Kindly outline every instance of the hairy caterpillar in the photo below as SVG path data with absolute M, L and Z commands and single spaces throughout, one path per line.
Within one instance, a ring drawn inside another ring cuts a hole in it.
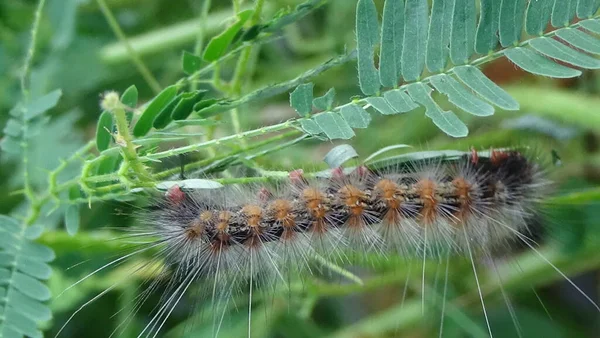
M 212 302 L 232 299 L 238 291 L 249 290 L 248 306 L 252 307 L 252 291 L 260 285 L 267 288 L 289 283 L 291 278 L 313 273 L 313 257 L 345 263 L 368 263 L 367 255 L 395 255 L 423 262 L 423 290 L 425 281 L 425 257 L 466 256 L 471 262 L 474 276 L 479 287 L 475 260 L 495 256 L 514 243 L 524 243 L 526 247 L 536 250 L 531 235 L 531 226 L 540 216 L 540 203 L 551 191 L 551 184 L 540 161 L 515 149 L 465 153 L 448 157 L 427 157 L 375 168 L 359 167 L 351 171 L 334 169 L 328 177 L 307 178 L 297 172 L 291 173 L 289 180 L 270 186 L 241 187 L 229 186 L 218 189 L 191 190 L 176 185 L 138 214 L 141 227 L 130 234 L 130 238 L 154 238 L 139 245 L 139 249 L 117 259 L 101 268 L 119 264 L 136 254 L 155 249 L 154 256 L 162 262 L 161 267 L 145 264 L 135 269 L 158 269 L 162 278 L 153 281 L 136 301 L 134 312 L 164 282 L 166 286 L 152 317 L 138 336 L 156 337 L 171 313 L 191 286 L 200 282 L 205 289 L 203 299 Z M 483 296 L 479 290 L 483 312 L 487 317 Z M 222 320 L 217 318 L 215 336 Z M 488 332 L 492 335 L 491 327 L 487 321 Z M 592 299 L 585 296 L 596 307 Z

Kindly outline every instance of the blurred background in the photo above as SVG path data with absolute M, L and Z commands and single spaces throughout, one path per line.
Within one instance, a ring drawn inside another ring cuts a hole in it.
M 437 129 L 420 109 L 401 116 L 388 117 L 373 113 L 371 127 L 356 131 L 357 136 L 348 141 L 364 157 L 391 144 L 409 144 L 419 149 L 469 149 L 526 145 L 560 157 L 560 166 L 551 168 L 551 176 L 558 182 L 557 194 L 576 197 L 555 199 L 544 222 L 547 231 L 540 235 L 544 254 L 575 281 L 588 296 L 598 302 L 598 268 L 600 264 L 600 197 L 584 194 L 600 182 L 600 72 L 587 70 L 579 79 L 553 80 L 524 73 L 502 58 L 484 67 L 485 74 L 519 100 L 521 110 L 513 112 L 497 110 L 494 116 L 482 118 L 458 112 L 459 117 L 469 126 L 469 137 L 453 140 Z M 366 281 L 362 287 L 336 275 L 316 276 L 297 291 L 278 290 L 256 299 L 253 305 L 253 337 L 437 337 L 442 326 L 445 337 L 469 337 L 488 335 L 470 262 L 463 259 L 450 259 L 448 285 L 444 292 L 445 264 L 428 263 L 426 293 L 421 295 L 421 262 L 407 262 L 397 257 L 373 258 L 371 266 L 348 268 Z M 46 187 L 49 171 L 95 135 L 101 95 L 110 89 L 121 93 L 132 84 L 139 88 L 139 105 L 152 98 L 156 93 L 132 63 L 127 49 L 121 44 L 95 1 L 79 0 L 48 0 L 42 18 L 31 76 L 31 92 L 36 96 L 60 87 L 64 93 L 57 107 L 50 112 L 50 122 L 30 144 L 32 180 L 37 190 Z M 600 316 L 593 306 L 550 266 L 525 247 L 495 263 L 484 261 L 478 269 L 494 337 L 515 337 L 519 331 L 524 337 L 600 337 Z M 355 46 L 354 23 L 355 1 L 333 0 L 281 30 L 281 38 L 254 48 L 241 92 L 245 93 L 269 85 L 289 80 Z M 162 88 L 184 77 L 181 67 L 182 50 L 195 51 L 203 1 L 105 0 L 129 42 Z M 110 229 L 130 226 L 130 205 L 109 200 L 83 209 L 80 231 L 73 237 L 67 234 L 62 223 L 63 207 L 43 218 L 48 230 L 40 240 L 57 252 L 49 285 L 55 297 L 84 275 L 124 252 L 121 243 L 106 240 L 115 236 Z M 106 337 L 114 332 L 117 337 L 136 337 L 148 322 L 161 290 L 148 299 L 126 327 L 118 327 L 139 295 L 142 280 L 156 277 L 140 275 L 121 283 L 96 302 L 82 310 L 62 333 L 61 337 Z M 4 0 L 0 4 L 0 127 L 4 125 L 20 94 L 18 79 L 26 52 L 36 1 Z M 90 299 L 124 277 L 128 266 L 119 266 L 79 284 L 49 303 L 55 318 L 44 324 L 47 336 L 53 337 L 73 312 Z M 171 315 L 160 335 L 167 337 L 211 337 L 215 309 L 206 302 L 199 302 L 191 291 Z M 309 140 L 256 160 L 269 171 L 320 167 L 323 156 L 338 143 Z M 286 93 L 240 107 L 241 130 L 248 130 L 296 117 Z M 322 95 L 333 86 L 340 104 L 359 94 L 355 61 L 332 68 L 313 79 L 316 95 Z M 19 159 L 0 153 L 0 213 L 9 214 L 25 208 L 21 194 L 10 194 L 22 186 Z M 247 298 L 242 297 L 226 311 L 220 334 L 223 338 L 247 336 Z M 205 24 L 206 40 L 224 30 L 234 12 L 230 1 L 213 1 Z M 269 20 L 281 9 L 294 8 L 300 0 L 268 0 L 263 10 L 262 20 Z M 216 137 L 233 133 L 226 114 L 215 132 Z M 231 78 L 236 60 L 229 61 L 219 71 L 224 82 Z M 208 84 L 200 83 L 199 88 L 210 90 L 208 96 L 220 98 L 222 94 Z M 64 177 L 75 177 L 78 166 L 63 171 Z M 251 1 L 239 1 L 241 6 L 252 6 Z M 446 315 L 441 325 L 442 305 Z M 384 1 L 376 1 L 379 9 Z

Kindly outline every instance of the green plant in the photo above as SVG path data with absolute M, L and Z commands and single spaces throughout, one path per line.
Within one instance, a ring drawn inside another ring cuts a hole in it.
M 45 1 L 38 2 L 20 80 L 19 99 L 6 119 L 1 146 L 7 158 L 23 174 L 17 193 L 24 197 L 24 207 L 0 219 L 2 226 L 0 272 L 0 337 L 43 335 L 38 323 L 51 319 L 50 309 L 43 303 L 50 298 L 49 288 L 40 281 L 50 278 L 49 262 L 55 258 L 52 250 L 90 242 L 97 244 L 105 238 L 86 238 L 79 230 L 86 207 L 107 201 L 135 199 L 140 189 L 149 189 L 180 174 L 179 162 L 168 159 L 186 155 L 185 175 L 217 175 L 216 181 L 223 184 L 261 182 L 278 179 L 287 175 L 260 162 L 276 151 L 284 151 L 312 139 L 330 140 L 354 138 L 358 128 L 373 131 L 371 109 L 382 114 L 392 124 L 403 113 L 424 114 L 442 131 L 451 137 L 465 137 L 469 133 L 465 121 L 477 123 L 476 117 L 492 116 L 495 106 L 505 111 L 515 110 L 531 104 L 522 92 L 552 96 L 550 88 L 539 93 L 527 88 L 502 89 L 479 69 L 504 56 L 520 68 L 532 74 L 556 78 L 569 78 L 581 75 L 580 69 L 600 69 L 600 61 L 589 54 L 600 54 L 598 0 L 565 1 L 565 7 L 552 0 L 525 1 L 461 0 L 432 2 L 431 10 L 426 0 L 386 0 L 381 28 L 373 0 L 357 0 L 355 28 L 356 50 L 345 50 L 344 41 L 307 67 L 290 80 L 277 79 L 276 83 L 262 86 L 251 83 L 260 48 L 279 42 L 302 20 L 339 1 L 311 0 L 292 6 L 271 6 L 263 0 L 248 4 L 233 0 L 234 14 L 222 31 L 211 20 L 211 1 L 205 0 L 199 12 L 201 24 L 192 31 L 195 37 L 193 52 L 182 51 L 180 66 L 186 77 L 158 80 L 140 54 L 154 52 L 148 45 L 127 37 L 111 9 L 115 4 L 99 0 L 95 3 L 123 47 L 124 53 L 145 81 L 144 90 L 155 94 L 145 105 L 138 102 L 138 87 L 131 85 L 120 95 L 110 91 L 103 95 L 94 139 L 63 155 L 64 160 L 44 175 L 32 175 L 30 144 L 45 142 L 36 136 L 50 123 L 48 111 L 58 106 L 62 93 L 69 96 L 74 80 L 61 89 L 32 94 L 42 72 L 31 74 Z M 355 92 L 335 85 L 315 99 L 313 79 L 357 60 L 360 95 L 343 101 L 335 97 Z M 289 92 L 289 104 L 300 116 L 250 129 L 244 121 L 257 105 Z M 587 98 L 588 105 L 575 110 L 570 117 L 558 116 L 557 120 L 597 131 L 600 124 L 587 124 L 598 119 L 586 109 L 598 102 Z M 309 309 L 318 299 L 329 294 L 350 294 L 357 286 L 313 285 L 309 297 L 300 301 Z M 588 243 L 560 268 L 576 261 L 570 268 L 574 272 L 597 266 L 598 256 L 589 254 L 594 246 Z M 391 327 L 392 318 L 401 313 L 408 323 L 416 320 L 400 306 L 374 317 L 383 333 Z M 421 142 L 414 133 L 425 135 L 427 126 L 411 132 L 408 123 L 398 124 L 394 133 L 403 132 L 406 142 Z M 390 274 L 366 283 L 366 289 L 394 283 L 406 277 Z M 598 188 L 566 197 L 562 200 L 597 201 Z M 506 142 L 510 137 L 497 130 L 498 134 L 480 135 L 480 145 L 492 145 L 495 137 Z M 118 49 L 105 47 L 100 55 L 109 62 L 119 61 Z M 55 229 L 56 217 L 63 219 L 70 238 Z M 235 168 L 250 168 L 255 176 L 235 175 Z M 539 112 L 547 118 L 559 115 L 546 106 Z M 549 273 L 532 263 L 531 275 Z M 369 331 L 373 327 L 359 322 L 354 329 Z M 65 50 L 58 42 L 51 47 L 56 54 Z M 353 331 L 351 326 L 336 333 L 341 337 Z M 492 281 L 487 287 L 495 293 L 500 287 Z M 576 97 L 569 95 L 568 102 L 580 102 Z M 105 255 L 113 250 L 108 244 L 104 246 Z M 434 146 L 447 147 L 449 140 Z M 549 22 L 555 28 L 546 31 Z

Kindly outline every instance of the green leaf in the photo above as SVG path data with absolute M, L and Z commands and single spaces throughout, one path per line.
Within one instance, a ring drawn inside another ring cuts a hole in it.
M 367 128 L 371 120 L 371 117 L 369 113 L 361 107 L 355 104 L 351 104 L 341 108 L 340 113 L 346 121 L 350 127 L 355 128 Z
M 212 38 L 206 47 L 203 54 L 203 60 L 210 62 L 218 60 L 220 57 L 224 55 L 226 50 L 233 40 L 234 38 L 243 26 L 245 22 L 249 19 L 253 12 L 254 11 L 250 9 L 238 13 L 236 21 L 224 31 L 220 34 Z
M 600 1 L 598 0 L 579 0 L 577 3 L 577 16 L 582 19 L 590 18 L 591 17 L 597 12 L 599 7 L 600 7 Z
M 426 1 L 418 0 L 407 0 L 405 4 L 405 13 L 404 20 L 405 22 L 402 55 L 402 72 L 403 78 L 407 81 L 413 81 L 419 79 L 424 67 L 426 52 L 428 15 L 428 5 Z
M 317 108 L 323 110 L 327 110 L 332 108 L 335 96 L 336 93 L 335 88 L 330 88 L 326 93 L 326 94 L 320 97 L 315 98 L 312 103 Z
M 166 127 L 173 121 L 172 116 L 175 108 L 182 98 L 185 93 L 180 93 L 173 98 L 159 113 L 154 120 L 152 126 L 156 129 L 162 129 Z
M 541 75 L 557 78 L 570 78 L 579 76 L 581 72 L 577 70 L 566 67 L 549 60 L 537 53 L 527 48 L 519 47 L 517 48 L 505 50 L 504 53 L 510 60 L 521 68 L 531 73 Z
M 443 0 L 434 0 L 433 3 L 429 29 L 429 35 L 427 41 L 427 47 L 426 60 L 427 68 L 432 72 L 438 72 L 443 70 L 447 63 L 449 47 L 450 31 L 446 28 L 451 26 L 452 20 L 453 9 L 451 1 Z
M 38 279 L 47 280 L 51 275 L 52 271 L 49 265 L 45 263 L 30 259 L 21 255 L 18 258 L 16 263 L 19 268 L 19 270 L 26 274 L 30 276 Z
M 356 17 L 356 30 L 358 61 L 358 70 L 359 84 L 362 92 L 366 95 L 372 95 L 378 92 L 380 88 L 379 75 L 377 70 L 374 65 L 375 48 L 379 40 L 379 25 L 377 17 L 377 11 L 372 0 L 359 0 L 357 4 Z
M 296 111 L 300 116 L 304 117 L 308 115 L 312 112 L 313 91 L 314 83 L 300 84 L 290 95 L 290 104 Z
M 176 185 L 182 188 L 191 189 L 216 189 L 224 187 L 221 183 L 212 180 L 202 179 L 186 179 L 188 180 L 170 181 L 163 181 L 155 185 L 156 188 L 160 190 L 167 190 Z
M 52 316 L 50 309 L 41 303 L 30 298 L 26 296 L 22 293 L 16 290 L 12 290 L 11 295 L 11 299 L 13 308 L 18 312 L 27 317 L 35 321 L 40 322 L 50 320 Z
M 175 98 L 178 89 L 177 85 L 171 85 L 159 93 L 152 101 L 147 107 L 138 120 L 133 129 L 134 136 L 139 137 L 146 135 L 150 130 L 155 119 L 162 110 Z
M 551 19 L 552 26 L 557 27 L 567 26 L 573 18 L 575 14 L 577 4 L 577 0 L 557 0 L 554 4 L 552 12 Z
M 59 89 L 57 89 L 43 96 L 33 100 L 27 104 L 26 103 L 25 109 L 24 120 L 30 120 L 42 114 L 48 110 L 56 106 L 59 100 L 62 95 L 62 91 Z
M 181 98 L 174 108 L 172 112 L 171 116 L 173 120 L 183 120 L 187 118 L 194 110 L 194 106 L 201 101 L 205 94 L 207 90 L 196 90 L 198 91 L 183 93 Z
M 199 113 L 204 109 L 212 106 L 221 101 L 218 99 L 213 98 L 209 98 L 209 99 L 202 100 L 194 105 L 193 109 L 195 113 L 196 112 Z
M 98 122 L 96 130 L 96 147 L 99 152 L 106 150 L 109 146 L 112 139 L 112 136 L 110 132 L 112 129 L 113 123 L 112 114 L 107 111 L 103 111 L 100 116 Z
M 553 6 L 554 0 L 539 0 L 535 1 L 530 1 L 527 10 L 526 22 L 525 24 L 527 33 L 531 35 L 542 35 L 547 25 L 551 15 Z
M 540 37 L 531 40 L 530 45 L 540 53 L 552 58 L 580 67 L 588 69 L 596 69 L 600 68 L 600 60 L 594 58 L 586 54 L 581 53 L 574 50 L 554 39 L 546 37 Z
M 368 97 L 370 98 L 366 98 L 366 101 L 373 107 L 382 114 L 385 115 L 390 115 L 398 113 L 390 106 L 390 105 L 386 99 L 382 97 Z
M 410 97 L 410 96 L 400 89 L 388 91 L 383 95 L 385 99 L 396 113 L 403 113 L 408 112 L 415 109 L 419 107 Z
M 40 244 L 33 242 L 25 242 L 22 249 L 22 254 L 30 258 L 38 260 L 45 262 L 50 262 L 55 258 L 55 254 L 52 249 Z
M 401 69 L 402 43 L 404 31 L 404 0 L 386 0 L 384 5 L 383 14 L 380 58 L 379 69 L 380 83 L 385 87 L 394 87 L 398 84 L 401 74 Z
M 132 85 L 126 89 L 122 94 L 120 99 L 122 103 L 130 108 L 136 108 L 138 99 L 138 91 L 135 85 Z
M 503 47 L 507 47 L 515 45 L 519 42 L 521 37 L 523 20 L 525 9 L 525 0 L 513 0 L 509 1 L 503 1 L 501 2 L 499 18 L 499 36 L 500 42 Z
M 300 122 L 302 128 L 307 134 L 312 135 L 318 135 L 324 132 L 323 131 L 319 126 L 318 126 L 316 122 L 310 119 L 302 119 Z
M 433 123 L 441 130 L 450 136 L 455 137 L 463 137 L 468 135 L 468 127 L 451 111 L 442 111 L 441 109 L 430 96 L 432 89 L 422 83 L 415 83 L 407 86 L 408 94 L 417 102 L 426 108 L 426 116 L 432 119 Z
M 579 22 L 579 23 L 581 26 L 590 31 L 595 33 L 600 34 L 600 20 L 594 19 L 590 19 Z
M 34 299 L 41 301 L 45 301 L 50 299 L 51 295 L 49 289 L 42 283 L 36 279 L 24 274 L 19 272 L 14 272 L 13 277 L 14 287 L 25 295 Z
M 36 225 L 32 225 L 26 228 L 25 231 L 24 236 L 25 238 L 30 240 L 34 240 L 40 237 L 44 230 L 44 226 L 38 224 Z
M 313 119 L 318 126 L 322 129 L 326 136 L 330 139 L 349 139 L 353 137 L 354 133 L 346 121 L 339 115 L 335 113 L 331 112 L 328 112 L 313 116 Z
M 185 73 L 189 75 L 194 73 L 200 69 L 201 67 L 202 62 L 202 58 L 198 56 L 188 52 L 184 50 L 182 54 L 182 68 L 184 72 Z
M 79 228 L 80 224 L 80 212 L 79 205 L 71 204 L 67 209 L 65 213 L 65 226 L 68 234 L 72 236 L 76 234 Z
M 453 69 L 454 72 L 460 80 L 472 90 L 493 104 L 505 110 L 519 110 L 519 103 L 506 92 L 483 74 L 478 68 L 471 66 L 460 66 Z
M 473 52 L 474 47 L 476 24 L 476 13 L 475 2 L 472 0 L 454 0 L 454 7 L 452 23 L 451 27 L 450 52 L 451 59 L 454 64 L 466 64 Z
M 12 118 L 10 118 L 7 122 L 7 123 L 3 130 L 4 134 L 7 135 L 11 136 L 15 138 L 19 138 L 21 135 L 23 130 L 23 126 L 21 122 L 16 119 Z
M 555 30 L 555 34 L 560 38 L 570 44 L 582 50 L 587 52 L 596 54 L 600 54 L 600 40 L 588 34 L 583 31 L 578 29 L 567 28 Z
M 10 327 L 20 333 L 29 337 L 36 338 L 42 338 L 43 336 L 42 332 L 37 329 L 36 323 L 32 320 L 19 313 L 13 309 L 10 308 L 5 311 L 5 316 L 4 320 L 7 324 L 9 323 Z M 4 331 L 2 337 L 6 337 L 5 336 L 6 331 Z M 17 337 L 22 337 L 22 335 L 17 335 Z
M 499 14 L 501 1 L 493 0 L 480 0 L 480 19 L 476 34 L 475 51 L 481 54 L 486 54 L 494 50 L 497 46 L 498 42 Z
M 132 110 L 126 110 L 126 117 L 128 124 L 129 125 L 130 125 L 133 118 L 133 109 L 135 109 L 137 105 L 138 97 L 138 91 L 135 85 L 131 85 L 133 86 L 128 87 L 122 95 L 120 99 L 122 103 L 131 109 Z
M 353 158 L 358 157 L 358 154 L 354 148 L 350 145 L 346 144 L 342 144 L 335 147 L 328 152 L 324 158 L 324 162 L 326 162 L 330 168 L 340 168 L 344 163 Z
M 449 99 L 449 101 L 461 109 L 476 116 L 488 116 L 493 115 L 494 109 L 492 106 L 481 100 L 474 95 L 454 79 L 450 76 L 444 74 L 440 74 L 431 77 L 431 83 L 438 91 L 446 95 Z
M 13 154 L 17 154 L 21 153 L 21 149 L 22 151 L 20 140 L 12 137 L 10 136 L 4 136 L 0 141 L 0 148 L 7 153 Z

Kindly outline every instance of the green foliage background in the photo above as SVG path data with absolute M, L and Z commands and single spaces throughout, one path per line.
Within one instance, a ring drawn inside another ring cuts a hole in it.
M 548 204 L 549 222 L 542 253 L 569 276 L 575 276 L 585 293 L 598 302 L 599 187 L 600 74 L 598 60 L 590 55 L 600 53 L 600 20 L 579 24 L 574 16 L 585 19 L 596 13 L 598 1 L 564 0 L 558 8 L 553 1 L 503 1 L 503 8 L 494 7 L 499 1 L 454 1 L 464 12 L 448 12 L 447 1 L 406 1 L 407 17 L 394 14 L 399 1 L 313 1 L 282 0 L 258 1 L 62 0 L 33 1 L 7 0 L 0 2 L 0 123 L 3 127 L 0 160 L 0 290 L 0 337 L 55 335 L 72 313 L 96 294 L 122 281 L 102 298 L 80 312 L 60 335 L 64 337 L 105 337 L 115 330 L 118 337 L 137 337 L 161 295 L 149 299 L 126 327 L 118 327 L 139 295 L 141 282 L 158 276 L 140 272 L 122 282 L 132 265 L 125 265 L 97 274 L 63 293 L 73 283 L 127 249 L 127 243 L 113 239 L 133 221 L 128 216 L 138 188 L 152 188 L 157 181 L 177 179 L 182 160 L 188 179 L 214 175 L 220 183 L 247 183 L 279 179 L 290 170 L 303 167 L 307 172 L 327 168 L 322 159 L 336 144 L 350 143 L 363 158 L 390 145 L 409 144 L 415 148 L 396 147 L 385 156 L 424 149 L 433 150 L 502 147 L 514 145 L 530 145 L 543 154 L 559 154 L 561 165 L 550 173 L 561 188 Z M 362 286 L 348 273 L 314 277 L 255 302 L 252 327 L 253 336 L 426 337 L 438 335 L 442 300 L 445 296 L 445 337 L 487 336 L 487 332 L 469 260 L 450 259 L 447 291 L 443 289 L 445 262 L 428 262 L 424 311 L 422 305 L 420 262 L 412 264 L 397 257 L 371 257 L 369 266 L 348 268 L 364 282 Z M 513 337 L 517 333 L 502 293 L 508 295 L 524 336 L 567 337 L 598 337 L 598 312 L 555 271 L 530 250 L 523 250 L 494 265 L 482 261 L 478 267 L 494 337 Z M 461 83 L 453 94 L 416 95 L 415 81 L 448 94 L 431 75 L 441 72 L 456 79 L 456 67 L 466 64 L 480 67 L 484 74 L 508 93 L 510 101 L 490 100 L 496 107 L 493 116 L 485 112 L 492 106 L 472 94 L 477 88 Z M 194 301 L 193 294 L 174 312 L 161 333 L 168 337 L 199 337 L 212 335 L 212 306 Z M 238 308 L 229 310 L 220 335 L 234 337 L 247 335 L 246 298 L 240 297 Z M 564 51 L 552 44 L 554 35 L 579 45 Z M 532 42 L 548 25 L 567 29 Z M 394 105 L 391 94 L 406 90 L 404 104 Z M 403 19 L 411 33 L 397 34 L 400 26 L 388 25 Z M 172 120 L 174 111 L 192 113 L 184 122 Z M 107 91 L 116 91 L 127 108 L 110 100 Z M 479 13 L 491 26 L 490 31 L 479 30 Z M 441 16 L 429 27 L 429 9 Z M 404 37 L 404 51 L 398 49 L 398 37 Z M 398 88 L 399 77 L 411 83 Z M 138 263 L 151 259 L 149 255 L 136 258 Z M 133 113 L 136 123 L 127 127 Z

